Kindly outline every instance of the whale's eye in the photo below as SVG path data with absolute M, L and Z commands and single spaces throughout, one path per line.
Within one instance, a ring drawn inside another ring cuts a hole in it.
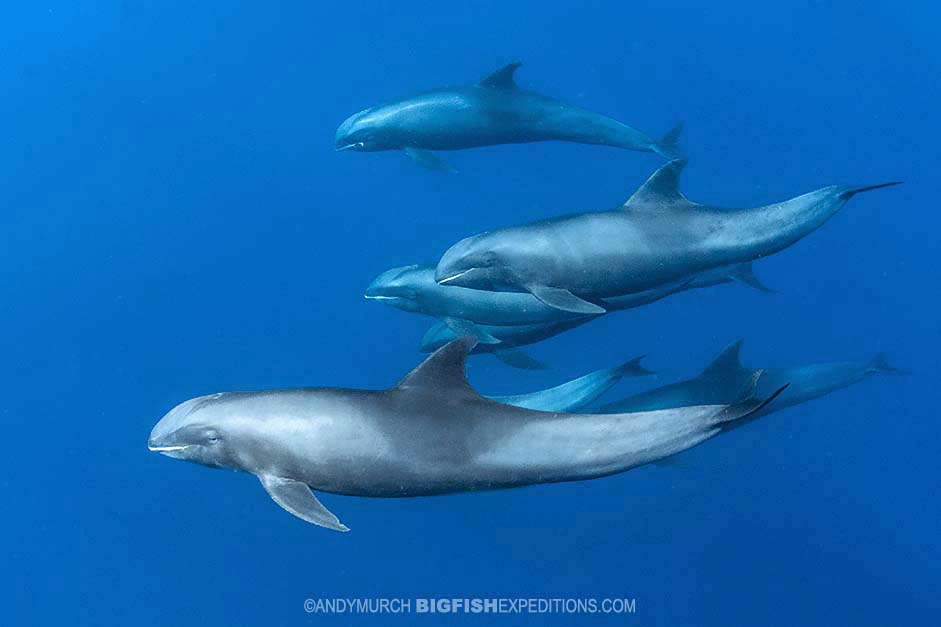
M 205 437 L 208 444 L 216 444 L 219 440 L 219 436 L 216 431 L 210 430 L 205 433 Z

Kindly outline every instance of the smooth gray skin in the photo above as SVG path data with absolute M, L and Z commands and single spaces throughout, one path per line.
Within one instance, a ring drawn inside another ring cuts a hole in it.
M 531 393 L 507 396 L 487 396 L 494 401 L 533 410 L 547 412 L 577 412 L 593 403 L 625 376 L 633 377 L 655 374 L 641 365 L 642 356 L 631 360 L 617 367 L 594 371 L 586 375 L 551 388 Z
M 669 158 L 680 157 L 675 143 L 680 129 L 675 129 L 659 142 L 638 131 L 611 118 L 562 103 L 554 99 L 520 89 L 512 77 L 520 64 L 513 62 L 477 83 L 469 86 L 440 89 L 359 112 L 343 122 L 337 130 L 335 142 L 336 149 L 357 151 L 410 150 L 412 158 L 420 163 L 435 159 L 419 152 L 425 150 L 455 150 L 499 144 L 523 143 L 552 140 L 604 145 L 638 151 L 657 152 Z M 436 163 L 433 169 L 443 169 Z
M 580 318 L 586 315 L 560 310 L 545 304 L 531 294 L 515 292 L 494 292 L 438 284 L 435 280 L 435 267 L 428 265 L 410 265 L 387 270 L 374 279 L 365 292 L 365 297 L 405 311 L 427 315 L 442 319 L 466 320 L 479 325 L 529 325 L 561 322 Z M 648 304 L 684 290 L 708 287 L 732 281 L 746 282 L 751 286 L 767 291 L 755 278 L 750 263 L 715 269 L 647 291 L 598 301 L 608 311 L 624 310 Z
M 660 168 L 619 210 L 580 214 L 515 227 L 503 228 L 466 238 L 449 249 L 437 264 L 435 280 L 441 284 L 493 291 L 529 292 L 550 306 L 578 313 L 599 313 L 599 300 L 649 290 L 713 268 L 732 265 L 764 257 L 788 247 L 821 226 L 855 194 L 897 183 L 861 187 L 831 186 L 786 201 L 757 208 L 731 210 L 689 202 L 679 191 L 679 176 L 686 161 L 676 159 Z
M 589 415 L 538 412 L 500 403 L 480 396 L 466 381 L 464 364 L 474 338 L 461 338 L 438 350 L 391 389 L 378 391 L 320 388 L 214 394 L 193 399 L 174 408 L 155 425 L 148 442 L 149 449 L 176 458 L 211 466 L 241 470 L 256 475 L 274 500 L 289 512 L 309 522 L 339 531 L 349 530 L 315 498 L 310 488 L 339 494 L 377 497 L 411 497 L 503 488 L 601 477 L 649 463 L 689 448 L 719 433 L 724 427 L 759 410 L 768 402 L 751 399 L 732 405 L 712 405 L 627 414 Z
M 602 407 L 601 411 L 614 413 L 655 410 L 659 408 L 688 405 L 730 403 L 741 397 L 741 392 L 758 370 L 741 366 L 740 355 L 742 344 L 741 340 L 728 347 L 697 377 L 640 393 Z M 875 373 L 900 373 L 901 371 L 891 366 L 882 353 L 865 362 L 836 362 L 812 364 L 790 368 L 764 369 L 758 388 L 759 395 L 787 384 L 788 387 L 774 404 L 756 413 L 755 417 L 818 398 L 856 383 Z

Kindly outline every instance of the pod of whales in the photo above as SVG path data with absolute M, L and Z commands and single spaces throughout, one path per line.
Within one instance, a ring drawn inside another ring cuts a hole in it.
M 476 340 L 462 337 L 437 351 L 390 389 L 376 391 L 329 388 L 314 388 L 214 394 L 189 400 L 171 410 L 153 427 L 147 447 L 167 456 L 209 466 L 239 470 L 254 474 L 277 505 L 303 520 L 336 531 L 349 531 L 317 498 L 311 489 L 330 493 L 374 497 L 410 497 L 507 488 L 602 477 L 656 461 L 695 446 L 767 406 L 781 391 L 764 398 L 753 396 L 760 374 L 743 387 L 743 399 L 731 404 L 705 405 L 626 414 L 585 415 L 534 411 L 484 398 L 465 379 L 465 359 Z
M 435 170 L 451 170 L 444 162 L 430 151 L 464 149 L 490 145 L 534 142 L 554 140 L 610 146 L 629 150 L 659 153 L 670 160 L 681 156 L 677 147 L 681 127 L 677 127 L 658 141 L 614 119 L 519 88 L 513 77 L 521 63 L 511 63 L 475 84 L 456 88 L 443 88 L 361 111 L 345 120 L 336 131 L 335 150 L 366 151 L 402 150 L 420 165 Z
M 473 85 L 440 89 L 359 112 L 340 124 L 335 137 L 336 151 L 401 150 L 420 165 L 433 170 L 454 171 L 432 151 L 555 140 L 658 153 L 668 159 L 618 210 L 578 214 L 495 230 L 465 238 L 446 251 L 435 266 L 408 266 L 385 271 L 366 289 L 366 298 L 439 320 L 422 338 L 422 351 L 435 351 L 396 385 L 384 390 L 313 388 L 221 393 L 191 399 L 173 408 L 152 429 L 147 448 L 172 458 L 254 474 L 277 505 L 304 521 L 341 532 L 349 529 L 317 499 L 313 491 L 368 497 L 417 497 L 597 478 L 657 462 L 772 411 L 822 396 L 877 372 L 897 372 L 881 355 L 866 363 L 844 362 L 765 370 L 744 368 L 739 361 L 740 342 L 727 349 L 698 377 L 650 390 L 602 407 L 603 413 L 579 414 L 624 377 L 651 374 L 636 359 L 533 393 L 488 398 L 475 391 L 465 379 L 465 362 L 470 352 L 489 352 L 517 368 L 543 367 L 518 347 L 551 337 L 610 312 L 642 306 L 679 292 L 737 281 L 768 292 L 752 272 L 752 261 L 785 249 L 821 226 L 855 195 L 898 183 L 859 186 L 829 186 L 785 201 L 757 208 L 728 209 L 691 202 L 679 191 L 679 177 L 687 161 L 678 151 L 679 126 L 657 141 L 619 121 L 519 88 L 513 77 L 520 64 L 513 62 Z
M 605 299 L 650 290 L 713 268 L 737 264 L 764 257 L 788 247 L 821 226 L 856 194 L 897 184 L 893 182 L 858 187 L 829 186 L 786 201 L 755 208 L 731 210 L 688 201 L 679 190 L 679 177 L 686 160 L 675 160 L 658 169 L 618 210 L 577 214 L 514 227 L 501 228 L 464 239 L 450 248 L 441 258 L 435 271 L 437 283 L 490 291 L 528 292 L 547 305 L 574 314 L 603 314 Z

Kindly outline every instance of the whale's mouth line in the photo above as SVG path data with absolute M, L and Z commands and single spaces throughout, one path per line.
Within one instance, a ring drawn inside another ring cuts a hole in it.
M 364 142 L 353 142 L 355 143 L 348 144 L 340 147 L 336 147 L 335 150 L 339 152 L 339 151 L 343 151 L 358 148 L 362 148 L 365 146 Z
M 190 445 L 164 446 L 154 446 L 148 445 L 148 450 L 155 452 L 159 452 L 163 453 L 181 451 L 189 447 Z
M 373 295 L 365 294 L 364 298 L 368 300 L 393 300 L 397 297 L 391 296 L 377 295 Z
M 439 285 L 443 285 L 455 280 L 465 275 L 473 270 L 472 268 L 441 279 L 436 281 Z

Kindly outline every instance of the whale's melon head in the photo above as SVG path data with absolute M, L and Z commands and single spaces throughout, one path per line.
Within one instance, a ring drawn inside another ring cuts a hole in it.
M 245 462 L 238 453 L 238 442 L 245 437 L 237 413 L 232 412 L 226 398 L 233 394 L 213 394 L 192 399 L 178 405 L 168 412 L 154 427 L 148 440 L 149 450 L 174 458 L 212 467 L 243 469 Z
M 479 289 L 501 291 L 510 290 L 515 292 L 519 282 L 514 261 L 515 253 L 510 242 L 498 232 L 490 232 L 476 235 L 463 239 L 451 247 L 441 258 L 436 268 L 435 279 L 440 285 L 457 286 Z
M 421 311 L 421 296 L 427 289 L 436 287 L 434 281 L 434 269 L 427 266 L 412 265 L 390 269 L 378 275 L 367 288 L 364 295 L 366 299 L 379 301 L 391 306 L 408 311 Z
M 386 150 L 399 148 L 386 127 L 383 110 L 370 108 L 359 112 L 346 119 L 336 130 L 335 147 L 337 151 L 344 151 L 349 150 L 363 152 Z

